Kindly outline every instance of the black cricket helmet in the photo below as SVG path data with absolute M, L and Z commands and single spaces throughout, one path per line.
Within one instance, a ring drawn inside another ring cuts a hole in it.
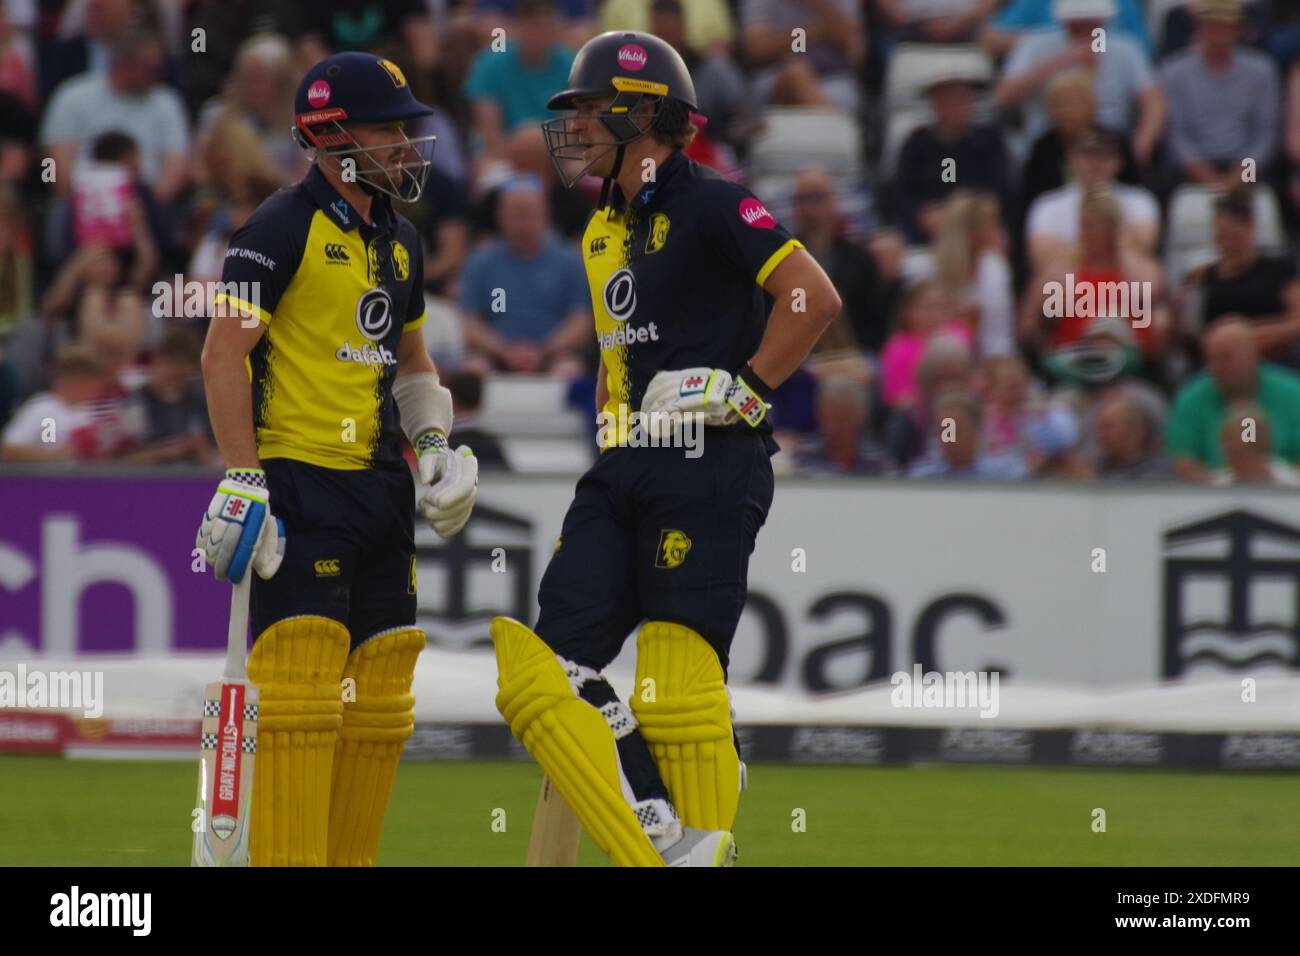
M 356 181 L 371 194 L 383 193 L 406 203 L 419 199 L 429 172 L 436 135 L 410 137 L 403 130 L 393 142 L 369 147 L 360 146 L 348 128 L 351 123 L 409 123 L 431 115 L 433 110 L 415 98 L 401 69 L 394 62 L 363 52 L 341 52 L 319 61 L 304 75 L 295 97 L 295 125 L 291 132 L 296 142 L 322 162 L 327 158 L 342 171 L 347 169 L 345 162 L 351 158 Z M 399 164 L 394 168 L 379 162 L 374 153 L 384 153 L 399 146 L 406 147 Z
M 585 43 L 576 54 L 565 89 L 551 98 L 547 107 L 554 110 L 576 110 L 579 98 L 612 95 L 612 101 L 595 115 L 615 141 L 595 144 L 579 126 L 573 114 L 542 123 L 548 151 L 564 186 L 570 187 L 585 175 L 590 167 L 610 151 L 619 150 L 612 176 L 617 176 L 625 147 L 645 135 L 651 129 L 670 132 L 689 126 L 691 113 L 699 108 L 694 86 L 685 62 L 672 46 L 653 34 L 630 31 L 614 31 L 601 34 Z M 643 131 L 631 117 L 645 97 L 653 97 L 657 107 L 650 126 Z M 593 147 L 605 148 L 589 158 Z

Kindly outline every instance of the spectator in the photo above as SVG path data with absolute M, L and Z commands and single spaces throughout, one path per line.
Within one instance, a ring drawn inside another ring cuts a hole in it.
M 75 180 L 76 162 L 89 156 L 91 145 L 100 133 L 119 130 L 129 135 L 139 149 L 140 176 L 158 203 L 166 205 L 176 199 L 188 181 L 190 172 L 188 120 L 179 95 L 157 81 L 161 60 L 161 46 L 157 38 L 147 33 L 129 32 L 113 42 L 106 73 L 89 72 L 67 80 L 55 92 L 44 117 L 40 138 L 55 161 L 57 187 L 66 191 Z
M 688 0 L 684 3 L 676 3 L 683 18 L 685 45 L 704 56 L 727 55 L 735 40 L 735 28 L 730 7 L 726 0 Z M 600 31 L 627 30 L 653 33 L 670 42 L 685 57 L 687 52 L 673 40 L 655 28 L 654 14 L 661 11 L 661 0 L 606 0 L 600 6 Z M 696 84 L 699 95 L 699 83 L 697 78 Z
M 980 37 L 980 43 L 992 55 L 1000 57 L 1011 51 L 1022 38 L 1031 33 L 1059 26 L 1062 18 L 1054 0 L 1010 0 Z M 1106 25 L 1108 32 L 1119 32 L 1139 44 L 1149 57 L 1153 52 L 1147 28 L 1145 4 L 1137 0 L 1118 0 L 1114 13 Z M 1096 5 L 1100 11 L 1107 9 L 1102 5 Z
M 1096 410 L 1096 431 L 1098 454 L 1092 472 L 1095 477 L 1105 480 L 1166 480 L 1174 478 L 1174 470 L 1159 449 L 1160 428 L 1142 402 L 1124 388 L 1107 391 Z
M 285 38 L 274 34 L 258 34 L 244 41 L 236 51 L 232 72 L 226 81 L 222 94 L 209 100 L 198 114 L 197 151 L 201 154 L 207 151 L 215 134 L 228 134 L 231 126 L 237 124 L 246 127 L 256 139 L 259 151 L 277 171 L 279 183 L 297 182 L 306 172 L 309 165 L 305 152 L 287 134 L 293 122 L 293 99 L 298 79 L 291 46 Z
M 311 64 L 337 51 L 360 50 L 403 60 L 408 53 L 412 68 L 422 70 L 432 69 L 436 60 L 436 40 L 428 7 L 420 0 L 316 0 L 302 6 L 304 22 L 299 42 L 299 63 Z
M 829 173 L 819 168 L 806 168 L 794 180 L 792 230 L 831 279 L 840 294 L 843 305 L 841 312 L 823 334 L 813 349 L 818 353 L 878 353 L 884 342 L 887 330 L 886 314 L 882 308 L 883 294 L 874 260 L 865 250 L 843 237 L 835 185 Z
M 440 378 L 451 393 L 455 415 L 452 434 L 448 438 L 453 447 L 470 445 L 481 469 L 508 471 L 510 467 L 500 441 L 482 427 L 479 420 L 484 386 L 483 376 L 470 369 L 461 368 L 449 371 Z
M 954 67 L 933 76 L 925 88 L 936 120 L 913 131 L 901 145 L 894 182 L 884 184 L 885 198 L 896 204 L 898 224 L 913 243 L 925 243 L 936 236 L 943 203 L 958 187 L 989 191 L 1005 205 L 1010 201 L 1010 162 L 1000 127 L 976 124 L 973 119 L 976 95 L 983 78 L 976 71 Z
M 141 464 L 194 462 L 219 465 L 220 457 L 214 457 L 214 449 L 206 407 L 198 374 L 200 349 L 191 333 L 182 329 L 173 329 L 163 337 L 150 362 L 147 382 L 130 394 L 126 403 L 125 416 L 141 445 L 125 457 L 126 462 Z
M 0 436 L 0 460 L 59 463 L 100 457 L 100 437 L 97 433 L 94 407 L 107 382 L 107 371 L 92 350 L 78 346 L 68 346 L 57 352 L 50 370 L 51 390 L 34 395 L 21 405 Z
M 5 9 L 0 6 L 0 93 L 14 98 L 26 110 L 34 110 L 37 105 L 37 85 L 35 73 L 27 51 L 22 45 L 18 35 Z
M 1173 56 L 1160 67 L 1160 82 L 1169 105 L 1169 156 L 1173 181 L 1189 180 L 1204 186 L 1230 189 L 1241 186 L 1244 160 L 1252 161 L 1261 180 L 1273 166 L 1277 152 L 1280 117 L 1280 86 L 1277 66 L 1267 54 L 1240 47 L 1242 0 L 1196 0 L 1196 46 Z
M 1258 345 L 1247 319 L 1240 316 L 1229 316 L 1219 319 L 1203 336 L 1206 369 L 1189 380 L 1176 395 L 1166 433 L 1166 450 L 1181 478 L 1203 482 L 1211 480 L 1214 471 L 1226 466 L 1220 430 L 1230 404 L 1249 401 L 1262 408 L 1273 424 L 1273 454 L 1288 464 L 1300 463 L 1300 375 L 1258 359 Z
M 563 44 L 577 48 L 597 33 L 595 7 L 602 5 L 596 0 L 557 0 L 553 4 L 558 18 L 560 29 L 559 36 Z M 488 36 L 493 29 L 500 28 L 525 15 L 526 0 L 474 0 L 473 6 L 479 35 Z
M 1059 349 L 1077 342 L 1094 319 L 1113 316 L 1130 325 L 1145 358 L 1154 363 L 1164 354 L 1168 325 L 1163 299 L 1163 276 L 1158 262 L 1123 247 L 1124 223 L 1119 201 L 1106 191 L 1088 193 L 1079 207 L 1079 240 L 1076 252 L 1048 262 L 1032 281 L 1024 297 L 1020 321 L 1020 339 L 1029 349 Z
M 1046 264 L 1063 260 L 1078 251 L 1081 205 L 1086 194 L 1108 191 L 1119 204 L 1123 223 L 1122 246 L 1126 252 L 1154 258 L 1160 230 L 1160 210 L 1154 196 L 1145 189 L 1120 183 L 1116 180 L 1123 161 L 1119 137 L 1097 126 L 1068 146 L 1067 155 L 1072 178 L 1066 186 L 1043 193 L 1028 210 L 1025 229 L 1025 240 L 1029 263 L 1034 269 L 1042 269 Z
M 877 0 L 877 5 L 885 23 L 897 32 L 896 40 L 904 42 L 961 43 L 973 41 L 980 33 L 989 19 L 999 6 L 999 0 Z
M 1137 43 L 1122 34 L 1105 34 L 1105 52 L 1094 51 L 1094 31 L 1100 30 L 1116 10 L 1113 0 L 1056 0 L 1054 10 L 1062 26 L 1026 35 L 1018 41 L 1003 65 L 1003 76 L 994 93 L 1000 105 L 1005 109 L 1021 108 L 1024 116 L 1023 131 L 1027 142 L 1033 142 L 1050 127 L 1043 95 L 1051 78 L 1065 70 L 1081 67 L 1093 68 L 1098 123 L 1130 138 L 1133 157 L 1141 168 L 1148 165 L 1163 128 L 1165 108 L 1162 94 L 1152 75 L 1147 55 Z
M 1218 260 L 1189 275 L 1188 283 L 1199 290 L 1202 304 L 1199 317 L 1199 327 L 1208 327 L 1212 322 L 1229 313 L 1241 315 L 1250 320 L 1260 353 L 1269 360 L 1300 371 L 1300 286 L 1294 261 L 1290 256 L 1261 256 L 1257 248 L 1253 196 L 1249 190 L 1240 188 L 1216 198 L 1213 228 Z
M 1219 434 L 1226 466 L 1215 471 L 1211 480 L 1214 485 L 1239 484 L 1272 484 L 1295 487 L 1300 485 L 1300 473 L 1295 466 L 1274 456 L 1272 427 L 1268 415 L 1259 406 L 1249 402 L 1237 402 L 1227 409 Z
M 997 200 L 992 195 L 962 189 L 953 194 L 943 208 L 942 222 L 933 253 L 935 280 L 950 301 L 956 303 L 969 328 L 975 331 L 976 352 L 982 356 L 1010 354 L 1014 349 L 1015 303 L 1011 270 L 1005 254 L 1006 240 Z
M 886 444 L 892 461 L 902 468 L 922 454 L 934 450 L 934 435 L 932 431 L 932 404 L 936 396 L 947 390 L 970 391 L 975 387 L 974 369 L 969 348 L 960 338 L 948 335 L 934 335 L 926 345 L 915 373 L 915 397 L 910 407 L 893 409 L 886 425 Z
M 1027 443 L 1026 428 L 1029 415 L 1029 404 L 1032 380 L 1025 363 L 1016 355 L 999 355 L 986 358 L 981 367 L 983 384 L 981 396 L 984 404 L 982 444 L 990 454 L 1009 454 L 1022 453 Z
M 881 353 L 880 362 L 882 399 L 890 409 L 902 411 L 912 407 L 920 397 L 919 370 L 929 343 L 938 336 L 950 337 L 958 341 L 964 349 L 969 349 L 972 339 L 969 325 L 963 321 L 953 300 L 937 282 L 923 281 L 914 286 L 904 296 L 898 330 L 887 341 Z
M 527 124 L 536 124 L 549 117 L 546 104 L 556 92 L 565 88 L 574 52 L 560 44 L 555 7 L 553 0 L 518 0 L 516 24 L 504 49 L 484 48 L 475 56 L 463 92 L 473 103 L 474 128 L 483 149 L 489 157 L 500 157 L 506 152 L 506 138 Z
M 708 118 L 707 128 L 700 131 L 691 147 L 698 149 L 706 141 L 726 143 L 733 146 L 744 141 L 757 127 L 758 120 L 753 109 L 746 78 L 729 55 L 726 43 L 696 45 L 689 37 L 690 20 L 679 0 L 654 0 L 650 5 L 649 31 L 672 45 L 681 55 L 691 75 L 697 98 L 698 113 Z M 727 35 L 731 34 L 731 23 L 724 3 L 718 12 L 724 17 Z M 708 7 L 708 2 L 699 6 Z
M 1068 159 L 1074 146 L 1095 128 L 1095 99 L 1092 89 L 1092 77 L 1088 70 L 1080 68 L 1059 73 L 1050 83 L 1047 90 L 1047 108 L 1052 127 L 1034 142 L 1021 177 L 1020 206 L 1020 223 L 1023 227 L 1023 215 L 1040 195 L 1066 185 L 1066 177 L 1069 172 Z M 1123 141 L 1115 138 L 1115 145 L 1121 150 L 1122 166 L 1115 178 L 1120 182 L 1133 185 L 1139 183 L 1139 173 Z
M 1280 59 L 1286 58 L 1282 51 L 1287 44 L 1281 19 L 1287 14 L 1283 5 L 1266 0 L 1249 0 L 1240 5 L 1241 32 L 1243 41 L 1252 46 L 1268 50 Z M 1164 12 L 1159 57 L 1163 60 L 1189 47 L 1195 40 L 1198 13 L 1196 0 L 1181 0 Z
M 498 224 L 502 238 L 472 253 L 466 263 L 460 294 L 467 347 L 485 357 L 493 366 L 516 372 L 547 373 L 565 377 L 579 372 L 578 354 L 590 344 L 592 324 L 586 278 L 575 248 L 560 241 L 550 230 L 541 183 L 534 176 L 519 176 L 504 185 L 498 203 Z
M 858 112 L 858 71 L 863 55 L 865 32 L 859 3 L 854 0 L 742 0 L 740 18 L 743 28 L 742 42 L 748 64 L 755 70 L 754 87 L 759 101 L 778 105 L 831 108 L 854 117 Z M 802 30 L 806 48 L 795 53 L 792 30 Z
M 830 376 L 819 379 L 817 386 L 816 411 L 818 431 L 796 445 L 793 455 L 797 472 L 808 476 L 835 474 L 879 475 L 889 470 L 889 463 L 883 447 L 869 437 L 870 408 L 868 390 L 861 381 L 851 376 Z
M 60 83 L 79 74 L 105 71 L 110 58 L 110 50 L 114 43 L 134 27 L 143 26 L 146 18 L 143 0 L 89 0 L 79 7 L 74 4 L 65 4 L 58 36 L 40 56 L 40 79 L 41 99 L 47 99 Z
M 908 476 L 916 478 L 947 477 L 968 477 L 998 479 L 1017 479 L 1026 477 L 1028 470 L 1025 461 L 1016 455 L 989 455 L 981 448 L 981 407 L 976 397 L 968 392 L 948 391 L 938 397 L 934 405 L 932 426 L 939 437 L 931 452 L 908 467 Z

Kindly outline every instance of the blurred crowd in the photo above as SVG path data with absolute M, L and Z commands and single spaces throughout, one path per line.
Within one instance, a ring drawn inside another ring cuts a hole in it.
M 363 49 L 392 58 L 435 113 L 418 132 L 438 135 L 429 184 L 420 202 L 402 209 L 424 236 L 428 347 L 484 449 L 494 441 L 472 414 L 487 383 L 520 374 L 563 380 L 574 406 L 591 413 L 597 355 L 578 240 L 600 183 L 561 189 L 540 134 L 548 97 L 564 86 L 576 46 L 605 29 L 650 30 L 675 45 L 691 68 L 700 104 L 689 156 L 754 189 L 824 267 L 839 289 L 844 307 L 801 370 L 771 396 L 785 473 L 1300 483 L 1300 289 L 1294 240 L 1300 227 L 1300 6 L 1289 0 L 283 0 L 4 0 L 0 23 L 0 460 L 219 463 L 207 420 L 198 365 L 209 304 L 180 284 L 217 282 L 230 235 L 268 194 L 302 177 L 308 160 L 289 138 L 296 81 L 310 64 L 333 50 Z M 484 464 L 508 463 L 497 448 Z

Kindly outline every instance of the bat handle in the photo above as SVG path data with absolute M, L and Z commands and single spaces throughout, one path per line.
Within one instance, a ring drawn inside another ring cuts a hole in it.
M 226 678 L 241 679 L 246 678 L 247 635 L 249 619 L 249 600 L 253 570 L 250 565 L 245 572 L 243 579 L 232 587 L 231 606 L 225 674 Z

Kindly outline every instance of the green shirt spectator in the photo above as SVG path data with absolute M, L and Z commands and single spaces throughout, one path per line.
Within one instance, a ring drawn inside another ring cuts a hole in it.
M 1170 458 L 1192 458 L 1208 469 L 1223 469 L 1226 463 L 1218 435 L 1229 403 L 1214 379 L 1205 371 L 1192 378 L 1176 395 L 1166 432 L 1166 451 Z M 1255 401 L 1270 417 L 1273 428 L 1275 457 L 1291 463 L 1300 462 L 1300 376 L 1271 363 L 1259 363 Z
M 538 123 L 551 117 L 546 104 L 555 92 L 566 88 L 574 53 L 558 44 L 549 47 L 540 62 L 528 63 L 521 55 L 518 45 L 507 42 L 506 49 L 495 53 L 490 45 L 479 52 L 472 62 L 464 87 L 466 96 L 471 100 L 494 102 L 500 110 L 503 132 L 508 134 L 526 123 Z

